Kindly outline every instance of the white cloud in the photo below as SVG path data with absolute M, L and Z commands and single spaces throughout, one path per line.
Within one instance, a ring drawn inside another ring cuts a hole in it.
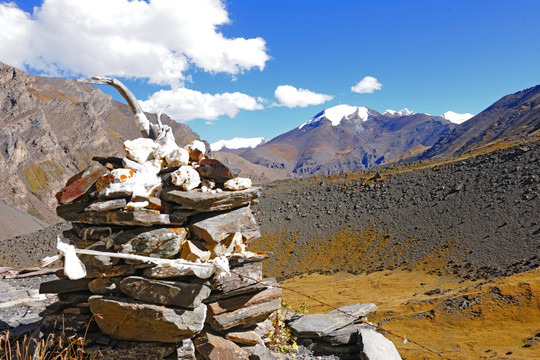
M 264 108 L 254 97 L 238 92 L 231 93 L 209 94 L 185 88 L 178 88 L 170 90 L 161 90 L 155 93 L 146 101 L 142 101 L 141 105 L 145 111 L 153 112 L 157 113 L 167 105 L 171 106 L 167 108 L 166 113 L 173 118 L 180 121 L 187 121 L 199 118 L 209 120 L 215 120 L 223 114 L 233 118 L 241 110 L 258 110 Z
M 268 57 L 265 42 L 262 38 L 226 38 L 218 28 L 230 22 L 223 2 L 219 0 L 152 0 L 148 2 L 140 0 L 45 0 L 40 7 L 36 7 L 32 15 L 17 8 L 11 3 L 0 3 L 0 23 L 3 30 L 0 34 L 0 60 L 17 67 L 28 68 L 53 76 L 87 76 L 102 75 L 130 78 L 147 78 L 151 83 L 179 86 L 186 78 L 186 72 L 194 66 L 211 73 L 222 72 L 236 75 L 253 68 L 264 69 Z
M 310 105 L 319 105 L 325 102 L 332 100 L 333 96 L 323 94 L 315 93 L 309 90 L 305 89 L 298 89 L 292 86 L 288 85 L 281 85 L 276 88 L 274 93 L 275 97 L 280 101 L 279 105 L 283 105 L 290 108 L 297 107 L 306 107 Z
M 351 87 L 351 91 L 357 93 L 372 93 L 376 90 L 381 90 L 382 86 L 382 84 L 378 82 L 379 81 L 375 78 L 371 76 L 366 76 L 359 82 L 355 85 Z

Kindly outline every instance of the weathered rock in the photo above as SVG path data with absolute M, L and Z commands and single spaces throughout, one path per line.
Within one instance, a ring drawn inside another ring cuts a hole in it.
M 204 300 L 210 295 L 210 289 L 206 286 L 193 283 L 176 282 L 168 281 L 153 280 L 135 276 L 131 276 L 122 280 L 120 283 L 121 290 L 130 297 L 147 302 L 165 305 L 172 305 L 192 309 L 199 307 Z
M 171 175 L 171 180 L 173 184 L 180 187 L 186 191 L 192 190 L 199 186 L 201 180 L 198 172 L 190 166 L 181 166 L 178 170 L 174 171 Z
M 204 333 L 194 339 L 194 343 L 197 351 L 205 360 L 227 360 L 225 359 L 245 360 L 249 359 L 248 355 L 244 350 L 234 343 L 221 337 L 208 333 Z
M 193 243 L 195 242 L 188 240 L 183 243 L 180 258 L 193 262 L 198 261 L 204 262 L 210 259 L 211 255 L 210 251 L 205 250 L 201 249 L 202 245 L 201 243 L 200 247 Z
M 141 255 L 162 258 L 171 258 L 178 254 L 187 234 L 187 229 L 180 227 L 156 227 L 148 228 L 143 227 L 120 232 L 114 239 L 115 247 L 116 251 L 124 253 Z
M 277 358 L 272 352 L 272 351 L 265 346 L 261 345 L 257 345 L 253 346 L 243 347 L 243 350 L 247 352 L 250 360 L 277 360 Z
M 155 279 L 166 279 L 179 278 L 188 277 L 195 274 L 192 270 L 187 269 L 181 270 L 174 267 L 152 267 L 147 269 L 143 272 L 143 276 L 148 278 Z
M 118 341 L 112 346 L 102 346 L 98 345 L 85 348 L 85 354 L 91 355 L 91 358 L 113 360 L 119 359 L 126 360 L 161 360 L 165 357 L 175 352 L 176 348 L 175 344 L 168 344 L 156 342 L 142 342 L 122 341 Z
M 84 278 L 86 279 L 71 280 L 67 279 L 59 279 L 41 283 L 39 291 L 41 293 L 63 293 L 81 291 L 88 291 L 88 283 L 92 280 Z
M 79 332 L 83 329 L 92 329 L 96 327 L 96 323 L 90 314 L 73 314 L 66 316 L 61 313 L 56 314 L 48 314 L 42 317 L 39 323 L 41 327 L 42 331 L 45 330 L 50 331 L 54 330 L 59 331 L 70 331 Z
M 155 341 L 171 343 L 175 343 L 194 336 L 202 330 L 206 314 L 206 306 L 203 304 L 193 310 L 184 310 L 169 308 L 162 306 L 143 303 L 129 299 L 96 295 L 89 298 L 90 308 L 102 332 L 116 339 L 144 341 Z
M 322 341 L 328 342 L 332 345 L 336 346 L 341 345 L 346 345 L 357 344 L 359 339 L 358 337 L 358 333 L 361 328 L 369 327 L 369 325 L 364 323 L 355 323 L 336 330 L 320 338 Z
M 227 212 L 223 212 L 216 214 L 210 214 L 198 215 L 191 218 L 192 227 L 194 235 L 210 243 L 214 242 L 219 243 L 227 239 L 231 240 L 235 233 L 241 233 L 246 242 L 248 242 L 256 238 L 260 237 L 260 233 L 259 228 L 249 206 Z
M 108 225 L 142 226 L 165 225 L 179 226 L 183 225 L 187 217 L 193 213 L 179 212 L 179 211 L 169 214 L 162 214 L 156 211 L 148 210 L 136 210 L 132 211 L 122 210 L 112 210 L 114 211 L 100 212 L 88 212 L 82 213 L 74 212 L 66 213 L 61 215 L 65 220 L 97 225 Z
M 175 360 L 196 360 L 195 349 L 195 347 L 191 339 L 184 339 L 176 345 L 176 356 Z
M 359 329 L 359 341 L 358 343 L 360 347 L 360 359 L 365 360 L 402 360 L 397 350 L 392 342 L 384 337 L 383 335 L 368 327 Z
M 161 197 L 162 199 L 179 204 L 184 209 L 190 209 L 202 212 L 206 212 L 228 210 L 247 205 L 259 196 L 260 191 L 260 187 L 253 187 L 249 189 L 240 191 L 225 191 L 218 193 L 195 191 L 182 191 L 175 188 L 167 188 L 162 190 Z
M 59 204 L 65 204 L 70 203 L 86 194 L 97 181 L 102 176 L 109 173 L 109 169 L 97 163 L 92 163 L 90 166 L 81 172 L 69 179 L 66 186 L 59 192 L 55 195 Z
M 158 148 L 158 144 L 153 140 L 149 138 L 138 138 L 133 140 L 128 140 L 124 142 L 123 146 L 128 158 L 141 164 L 143 164 L 149 159 L 151 154 Z
M 252 326 L 268 317 L 273 312 L 280 308 L 280 299 L 275 299 L 267 302 L 241 308 L 237 310 L 210 317 L 208 317 L 207 321 L 216 331 L 223 331 L 234 328 L 246 328 Z
M 114 265 L 110 266 L 86 267 L 87 274 L 85 278 L 89 279 L 103 277 L 114 277 L 127 276 L 131 275 L 135 273 L 136 269 L 133 265 Z
M 282 293 L 282 289 L 277 287 L 272 287 L 259 292 L 243 295 L 220 300 L 212 303 L 208 303 L 208 317 L 215 316 L 224 313 L 238 310 L 239 309 L 271 301 L 280 298 Z
M 212 285 L 212 290 L 221 291 L 225 293 L 252 285 L 262 280 L 262 265 L 259 261 L 254 263 L 247 263 L 242 266 L 231 269 L 231 276 L 214 281 Z
M 127 199 L 123 198 L 119 199 L 115 199 L 103 201 L 96 201 L 92 203 L 83 210 L 85 211 L 106 211 L 124 208 L 127 204 L 128 203 Z
M 273 325 L 271 320 L 269 319 L 265 319 L 264 321 L 257 323 L 253 331 L 257 334 L 263 339 L 267 337 L 270 332 L 274 330 L 274 325 Z
M 355 355 L 359 353 L 359 345 L 356 344 L 352 345 L 347 345 L 333 346 L 327 343 L 321 342 L 316 342 L 309 348 L 314 352 L 325 355 Z
M 344 306 L 336 310 L 334 310 L 326 314 L 309 314 L 304 316 L 299 319 L 292 322 L 289 325 L 294 334 L 299 337 L 308 337 L 313 338 L 325 336 L 334 331 L 347 325 L 352 323 L 357 319 L 377 310 L 376 304 L 370 303 L 366 303 L 364 304 L 357 304 Z
M 252 185 L 251 179 L 247 178 L 235 178 L 229 180 L 224 183 L 224 187 L 227 189 L 235 191 L 249 189 Z
M 261 337 L 253 331 L 244 331 L 242 332 L 230 332 L 226 334 L 225 338 L 238 344 L 243 345 L 251 346 L 258 345 L 265 345 Z
M 94 279 L 88 283 L 88 287 L 90 291 L 94 294 L 98 295 L 113 294 L 117 294 L 121 292 L 120 287 L 120 281 L 123 279 L 119 277 L 111 278 L 107 278 L 103 277 Z
M 165 155 L 164 159 L 167 166 L 177 166 L 188 165 L 190 159 L 190 155 L 188 151 L 185 149 L 178 147 L 177 147 Z
M 200 161 L 199 166 L 196 170 L 197 170 L 201 177 L 218 181 L 219 182 L 225 182 L 233 177 L 231 172 L 229 168 L 219 161 L 215 159 L 204 159 Z

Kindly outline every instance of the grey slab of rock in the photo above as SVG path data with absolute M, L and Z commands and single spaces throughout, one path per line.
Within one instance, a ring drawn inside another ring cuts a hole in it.
M 256 324 L 261 321 L 265 320 L 273 312 L 280 308 L 280 299 L 275 299 L 267 302 L 241 308 L 237 310 L 213 316 L 208 316 L 207 321 L 216 331 L 223 331 L 234 328 L 247 328 Z
M 203 192 L 199 190 L 183 191 L 175 187 L 163 189 L 160 196 L 164 200 L 176 203 L 180 205 L 182 209 L 189 209 L 204 212 L 228 210 L 243 206 L 250 204 L 252 200 L 258 198 L 261 190 L 259 187 L 254 187 L 240 191 L 224 191 L 219 193 Z
M 225 292 L 213 292 L 210 296 L 206 301 L 208 303 L 230 298 L 232 297 L 259 292 L 264 290 L 271 286 L 277 285 L 277 281 L 272 278 L 264 279 L 260 282 L 252 284 L 247 286 L 241 287 Z
M 204 333 L 194 339 L 194 343 L 197 351 L 205 360 L 227 360 L 231 359 L 240 360 L 249 360 L 248 354 L 244 350 L 234 343 L 219 336 L 208 333 Z
M 140 227 L 138 228 L 120 232 L 114 239 L 115 246 L 115 250 L 119 252 L 161 258 L 171 258 L 178 254 L 183 243 L 187 235 L 187 230 L 182 227 L 154 227 L 150 228 Z
M 360 347 L 360 359 L 365 360 L 402 360 L 392 341 L 388 340 L 381 334 L 368 327 L 359 329 L 359 341 L 358 343 Z
M 196 360 L 195 350 L 195 346 L 192 341 L 191 339 L 186 339 L 176 344 L 176 356 L 175 360 Z
M 211 291 L 209 287 L 199 284 L 178 282 L 157 280 L 147 279 L 142 277 L 132 276 L 121 280 L 120 285 L 121 291 L 133 298 L 147 302 L 165 305 L 172 305 L 192 309 L 199 307 L 203 301 L 209 296 Z
M 155 341 L 171 343 L 176 343 L 184 339 L 193 337 L 203 329 L 206 313 L 206 305 L 202 304 L 193 310 L 184 310 L 149 304 L 124 298 L 95 295 L 89 298 L 90 308 L 102 332 L 116 339 L 143 341 Z
M 101 201 L 97 201 L 93 202 L 84 209 L 85 212 L 100 211 L 102 212 L 111 210 L 120 209 L 127 205 L 128 201 L 124 198 L 119 198 L 121 199 L 116 199 Z
M 91 355 L 98 359 L 117 360 L 117 359 L 128 360 L 160 360 L 169 355 L 175 352 L 176 348 L 175 344 L 170 344 L 155 342 L 143 342 L 121 341 L 112 346 L 101 346 L 99 345 L 85 348 L 85 354 Z
M 241 288 L 255 284 L 262 279 L 262 263 L 258 262 L 253 263 L 248 263 L 242 266 L 231 269 L 231 276 L 213 282 L 212 289 L 217 291 L 228 292 Z
M 29 290 L 23 290 L 25 289 L 21 290 L 13 290 L 8 292 L 4 292 L 0 293 L 0 303 L 6 303 L 15 300 L 28 298 L 32 296 L 29 292 Z
M 145 269 L 143 275 L 148 278 L 157 279 L 163 279 L 182 278 L 189 277 L 195 273 L 189 269 L 182 269 L 182 270 L 172 267 L 150 267 L 152 268 Z
M 244 307 L 247 307 L 280 298 L 282 293 L 282 288 L 272 287 L 256 293 L 252 293 L 224 299 L 211 303 L 207 303 L 208 309 L 208 316 L 215 316 L 223 313 L 237 310 Z
M 357 324 L 351 324 L 344 327 L 336 330 L 320 338 L 322 340 L 330 343 L 330 344 L 335 346 L 340 345 L 349 345 L 358 343 L 358 333 L 360 329 L 368 327 L 370 325 L 362 323 Z
M 277 359 L 274 355 L 270 349 L 263 345 L 257 345 L 253 346 L 243 347 L 243 350 L 247 352 L 250 360 L 275 360 Z
M 84 279 L 73 280 L 65 279 L 53 280 L 48 282 L 44 282 L 40 284 L 39 292 L 43 294 L 44 293 L 63 293 L 81 291 L 88 291 L 88 283 L 92 280 L 84 278 Z
M 309 314 L 304 316 L 299 319 L 292 322 L 289 325 L 294 334 L 299 337 L 306 338 L 316 338 L 324 336 L 334 331 L 352 323 L 356 320 L 372 312 L 376 311 L 377 307 L 374 303 L 366 303 L 364 304 L 357 304 L 344 306 L 336 310 L 334 310 L 326 314 Z
M 219 243 L 226 239 L 231 237 L 237 232 L 241 233 L 243 238 L 247 242 L 260 237 L 260 231 L 255 219 L 249 206 L 227 212 L 223 212 L 215 214 L 207 214 L 195 216 L 190 219 L 194 235 L 210 243 Z
M 135 210 L 111 210 L 113 211 L 101 212 L 88 212 L 72 214 L 72 215 L 63 214 L 63 218 L 69 221 L 75 221 L 88 224 L 99 225 L 111 224 L 112 225 L 135 226 L 144 226 L 163 225 L 180 226 L 184 224 L 187 218 L 187 216 L 192 215 L 192 212 L 187 212 L 177 211 L 170 214 L 163 214 L 155 211 Z

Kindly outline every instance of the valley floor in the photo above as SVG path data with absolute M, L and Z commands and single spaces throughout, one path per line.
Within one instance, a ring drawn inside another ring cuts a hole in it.
M 495 280 L 464 280 L 453 276 L 429 274 L 421 270 L 388 270 L 358 275 L 339 273 L 332 275 L 309 274 L 282 281 L 282 286 L 310 295 L 310 299 L 292 291 L 284 290 L 284 298 L 290 302 L 293 309 L 305 306 L 310 313 L 323 313 L 332 310 L 331 306 L 337 307 L 353 303 L 372 302 L 378 305 L 378 312 L 368 319 L 390 332 L 385 335 L 394 342 L 403 359 L 540 359 L 540 268 Z M 434 353 L 417 346 L 414 342 L 423 345 Z M 409 339 L 405 344 L 403 337 Z

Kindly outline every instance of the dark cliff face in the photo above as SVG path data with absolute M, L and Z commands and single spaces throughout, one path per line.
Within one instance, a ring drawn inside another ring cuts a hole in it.
M 431 148 L 424 152 L 420 158 L 425 159 L 437 156 L 449 156 L 477 148 L 496 141 L 514 139 L 530 135 L 540 130 L 540 85 L 503 97 L 485 110 L 441 137 Z
M 122 145 L 123 141 L 141 136 L 131 112 L 127 105 L 114 101 L 111 97 L 95 87 L 72 80 L 56 79 L 33 76 L 0 62 L 0 154 L 0 173 L 2 181 L 0 185 L 0 197 L 8 203 L 49 223 L 53 223 L 59 221 L 54 212 L 56 201 L 54 195 L 65 183 L 67 179 L 87 166 L 92 156 L 124 156 Z M 188 127 L 166 118 L 164 122 L 172 127 L 178 143 L 184 145 L 200 137 Z M 155 119 L 155 115 L 149 117 L 151 121 Z

